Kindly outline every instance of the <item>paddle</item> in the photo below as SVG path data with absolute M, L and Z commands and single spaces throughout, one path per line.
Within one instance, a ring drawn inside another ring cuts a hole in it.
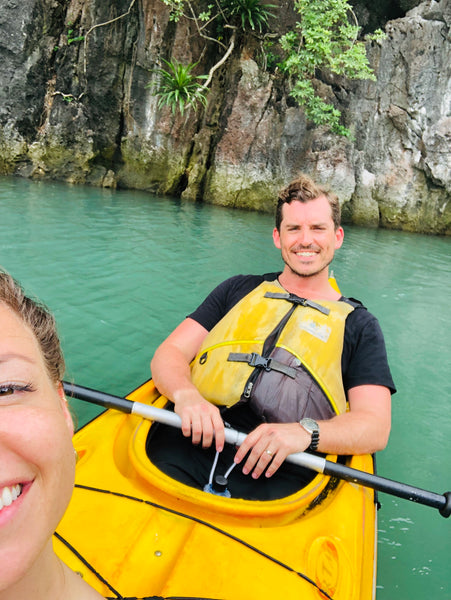
M 441 515 L 446 518 L 451 515 L 451 492 L 440 494 L 431 492 L 402 483 L 371 474 L 329 461 L 319 456 L 303 452 L 288 455 L 286 460 L 294 464 L 308 468 L 319 473 L 335 477 L 404 499 L 438 509 Z M 73 397 L 108 408 L 116 409 L 125 413 L 137 415 L 143 418 L 180 428 L 181 420 L 178 415 L 170 411 L 112 395 L 75 384 L 63 382 L 63 386 L 66 393 Z M 225 438 L 228 443 L 239 446 L 247 435 L 230 428 L 225 428 Z

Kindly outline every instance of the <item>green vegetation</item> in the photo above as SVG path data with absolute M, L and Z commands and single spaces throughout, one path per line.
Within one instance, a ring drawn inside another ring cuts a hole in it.
M 276 7 L 271 4 L 261 4 L 260 0 L 223 0 L 214 4 L 210 4 L 201 12 L 196 14 L 192 5 L 189 0 L 161 0 L 171 8 L 170 20 L 178 21 L 182 18 L 190 19 L 195 22 L 198 34 L 207 43 L 212 42 L 218 44 L 223 54 L 216 64 L 211 67 L 208 75 L 194 75 L 190 72 L 196 67 L 198 63 L 183 65 L 176 61 L 162 60 L 169 69 L 159 68 L 153 71 L 160 81 L 159 85 L 152 81 L 145 87 L 154 88 L 154 94 L 160 98 L 159 106 L 166 105 L 171 106 L 173 113 L 179 109 L 182 115 L 185 110 L 191 107 L 195 108 L 199 103 L 205 106 L 207 101 L 206 96 L 214 72 L 230 57 L 235 45 L 237 30 L 243 33 L 256 32 L 263 33 L 269 26 L 269 20 L 273 15 L 269 10 Z M 204 83 L 197 81 L 202 79 L 206 79 Z
M 376 79 L 369 66 L 364 42 L 358 41 L 359 28 L 352 11 L 346 0 L 322 0 L 321 3 L 309 0 L 297 0 L 294 5 L 299 17 L 295 30 L 290 31 L 280 38 L 279 43 L 285 55 L 279 66 L 290 77 L 291 89 L 290 95 L 305 109 L 306 115 L 317 125 L 328 125 L 333 132 L 343 135 L 349 135 L 349 131 L 340 124 L 341 113 L 329 103 L 316 94 L 313 82 L 315 75 L 318 70 L 353 79 Z M 383 33 L 378 31 L 372 38 L 377 40 Z
M 72 23 L 70 21 L 68 24 L 69 28 L 67 32 L 67 42 L 69 46 L 73 43 L 79 42 L 84 40 L 86 36 L 82 35 L 77 35 L 74 29 L 70 28 L 72 27 Z
M 267 29 L 270 18 L 276 16 L 270 12 L 271 9 L 278 8 L 274 5 L 268 4 L 262 5 L 259 0 L 229 0 L 224 3 L 223 11 L 231 18 L 237 17 L 240 23 L 241 29 L 244 31 L 251 29 L 253 31 L 257 30 L 261 33 Z
M 205 92 L 205 88 L 201 86 L 199 81 L 208 77 L 205 75 L 194 76 L 191 72 L 197 65 L 193 64 L 184 65 L 175 60 L 171 61 L 167 61 L 163 59 L 169 70 L 159 68 L 154 72 L 160 76 L 160 81 L 158 93 L 159 99 L 158 105 L 160 108 L 164 105 L 171 106 L 173 114 L 178 107 L 182 116 L 186 108 L 193 106 L 195 110 L 197 104 L 199 103 L 205 106 L 207 102 Z M 152 82 L 145 87 L 154 87 L 156 83 Z
M 294 22 L 287 33 L 280 35 L 270 30 L 272 20 L 277 18 L 277 11 L 287 10 L 271 4 L 264 4 L 259 0 L 216 0 L 197 13 L 189 0 L 162 0 L 171 10 L 170 20 L 189 19 L 195 23 L 199 37 L 205 40 L 204 50 L 211 43 L 217 44 L 223 54 L 207 75 L 195 75 L 191 73 L 198 63 L 183 65 L 175 61 L 164 61 L 169 69 L 159 69 L 155 71 L 160 81 L 158 88 L 154 83 L 148 85 L 155 87 L 154 92 L 160 99 L 159 106 L 170 105 L 173 111 L 179 110 L 183 114 L 184 110 L 199 103 L 205 106 L 207 93 L 214 71 L 230 57 L 239 33 L 244 44 L 251 35 L 260 47 L 260 67 L 276 75 L 281 73 L 289 86 L 289 93 L 299 105 L 303 107 L 308 118 L 318 125 L 325 125 L 334 132 L 343 135 L 351 134 L 341 123 L 341 114 L 330 102 L 318 95 L 315 86 L 315 78 L 322 73 L 332 74 L 350 79 L 376 79 L 369 65 L 364 42 L 358 39 L 360 29 L 352 9 L 347 0 L 294 0 L 293 5 Z M 378 41 L 385 35 L 379 30 L 369 38 Z

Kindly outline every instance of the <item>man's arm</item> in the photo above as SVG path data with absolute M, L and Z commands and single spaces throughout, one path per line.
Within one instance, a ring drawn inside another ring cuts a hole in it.
M 320 435 L 318 451 L 325 453 L 350 455 L 372 453 L 383 449 L 387 445 L 391 424 L 391 393 L 387 387 L 375 385 L 361 385 L 349 390 L 348 395 L 350 410 L 329 420 L 319 421 Z M 289 454 L 303 451 L 307 449 L 311 441 L 310 435 L 297 423 L 285 424 L 262 424 L 248 435 L 236 453 L 235 462 L 240 463 L 249 451 L 250 453 L 243 467 L 243 473 L 252 473 L 252 477 L 258 478 L 271 462 L 264 476 L 269 477 L 274 474 Z
M 373 453 L 384 449 L 388 441 L 391 425 L 391 394 L 389 389 L 383 386 L 375 385 L 361 385 L 348 390 L 348 397 L 350 410 L 327 421 L 323 421 L 320 435 L 323 439 L 324 447 L 320 440 L 318 451 L 344 455 Z
M 203 398 L 191 380 L 190 363 L 197 354 L 208 331 L 194 319 L 187 318 L 175 329 L 157 349 L 151 362 L 151 371 L 153 380 L 159 392 L 174 403 L 174 410 L 182 418 L 182 431 L 185 436 L 191 436 L 194 444 L 202 443 L 202 447 L 209 447 L 212 443 L 214 436 L 216 449 L 222 450 L 224 443 L 224 425 L 218 408 Z

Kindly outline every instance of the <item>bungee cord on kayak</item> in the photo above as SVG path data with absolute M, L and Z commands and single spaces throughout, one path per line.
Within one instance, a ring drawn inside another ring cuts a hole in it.
M 332 596 L 330 595 L 308 576 L 303 573 L 296 570 L 281 561 L 234 535 L 206 521 L 193 516 L 164 506 L 154 502 L 137 497 L 110 490 L 88 486 L 76 483 L 74 488 L 88 491 L 111 495 L 128 500 L 145 504 L 192 521 L 205 526 L 228 538 L 233 540 L 244 546 L 250 550 L 291 572 L 299 577 L 314 587 L 328 600 L 334 600 Z M 54 535 L 74 553 L 92 573 L 102 581 L 115 596 L 112 600 L 133 600 L 132 598 L 123 596 L 109 584 L 103 576 L 67 541 L 59 534 L 56 531 Z M 176 596 L 178 597 L 163 598 L 162 600 L 187 600 L 189 598 Z M 158 599 L 158 596 L 151 596 L 140 600 Z M 200 599 L 196 596 L 196 600 L 220 600 L 211 598 Z M 231 467 L 228 472 L 229 473 L 233 467 Z
M 231 494 L 227 487 L 228 481 L 228 477 L 232 471 L 235 467 L 237 463 L 233 463 L 225 473 L 224 475 L 215 475 L 215 472 L 219 457 L 220 453 L 217 451 L 214 458 L 212 468 L 210 472 L 209 477 L 208 483 L 204 486 L 203 490 L 208 493 L 225 496 L 231 497 Z
M 54 532 L 54 536 L 66 546 L 70 551 L 74 553 L 81 562 L 103 583 L 108 587 L 111 592 L 116 595 L 113 597 L 108 597 L 104 600 L 222 600 L 218 598 L 201 598 L 197 596 L 195 598 L 190 596 L 172 596 L 168 597 L 156 596 L 137 597 L 123 596 L 95 569 L 93 565 L 88 562 L 76 549 L 76 548 L 60 535 L 56 532 Z
M 113 593 L 115 594 L 115 598 L 123 600 L 123 596 L 97 571 L 76 549 L 75 547 L 56 531 L 52 534 L 67 547 L 104 585 Z

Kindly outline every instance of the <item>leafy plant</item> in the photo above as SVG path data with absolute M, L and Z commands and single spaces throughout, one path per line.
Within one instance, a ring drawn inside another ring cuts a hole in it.
M 159 99 L 158 105 L 160 109 L 164 105 L 169 105 L 174 113 L 178 107 L 182 115 L 183 115 L 186 108 L 192 106 L 195 110 L 198 103 L 205 106 L 207 102 L 205 88 L 200 84 L 200 80 L 206 79 L 207 75 L 193 75 L 192 71 L 198 63 L 185 65 L 176 60 L 170 61 L 162 60 L 167 65 L 168 69 L 159 68 L 154 71 L 160 78 L 160 84 L 158 90 L 154 91 L 154 95 L 158 95 Z M 159 84 L 152 82 L 145 87 L 151 88 Z
M 349 137 L 350 133 L 349 130 L 340 124 L 341 115 L 340 111 L 331 104 L 319 97 L 315 92 L 312 82 L 308 80 L 299 80 L 295 82 L 290 94 L 305 111 L 307 117 L 317 125 L 326 125 L 337 134 Z
M 171 8 L 170 20 L 177 22 L 184 14 L 184 8 L 185 0 L 162 0 L 165 4 Z
M 208 75 L 201 75 L 195 76 L 190 72 L 198 63 L 185 65 L 176 61 L 164 61 L 169 69 L 156 69 L 157 74 L 160 75 L 161 83 L 158 90 L 154 92 L 160 99 L 157 106 L 170 105 L 174 113 L 177 108 L 183 114 L 186 108 L 190 106 L 196 107 L 199 103 L 205 106 L 207 102 L 206 95 L 213 74 L 230 56 L 235 44 L 236 31 L 239 26 L 243 31 L 257 31 L 261 33 L 268 25 L 269 18 L 273 16 L 269 9 L 277 7 L 271 4 L 261 4 L 260 0 L 225 0 L 209 5 L 196 15 L 190 0 L 162 0 L 171 10 L 170 19 L 177 22 L 183 17 L 194 20 L 200 36 L 211 42 L 216 42 L 224 51 L 223 56 L 211 67 Z M 184 14 L 185 4 L 188 8 L 188 14 Z M 209 31 L 208 27 L 213 24 L 214 31 Z M 155 87 L 152 82 L 145 87 Z M 236 20 L 240 26 L 233 24 Z M 206 82 L 201 84 L 203 78 Z
M 268 27 L 270 18 L 276 16 L 271 13 L 271 9 L 277 8 L 276 5 L 270 4 L 261 4 L 260 0 L 230 0 L 224 6 L 225 12 L 229 14 L 231 18 L 236 16 L 240 21 L 242 30 L 245 31 L 250 28 L 253 32 L 257 29 L 260 33 Z
M 359 31 L 357 22 L 352 23 L 353 11 L 347 0 L 323 0 L 319 2 L 304 0 L 295 0 L 295 8 L 300 17 L 295 29 L 282 36 L 280 43 L 282 49 L 285 53 L 285 58 L 280 64 L 281 69 L 290 77 L 292 88 L 290 94 L 300 105 L 305 107 L 307 116 L 319 125 L 327 125 L 336 133 L 349 136 L 350 132 L 340 124 L 340 112 L 324 100 L 316 95 L 312 81 L 320 70 L 353 79 L 376 79 L 367 61 L 365 44 L 357 39 Z

